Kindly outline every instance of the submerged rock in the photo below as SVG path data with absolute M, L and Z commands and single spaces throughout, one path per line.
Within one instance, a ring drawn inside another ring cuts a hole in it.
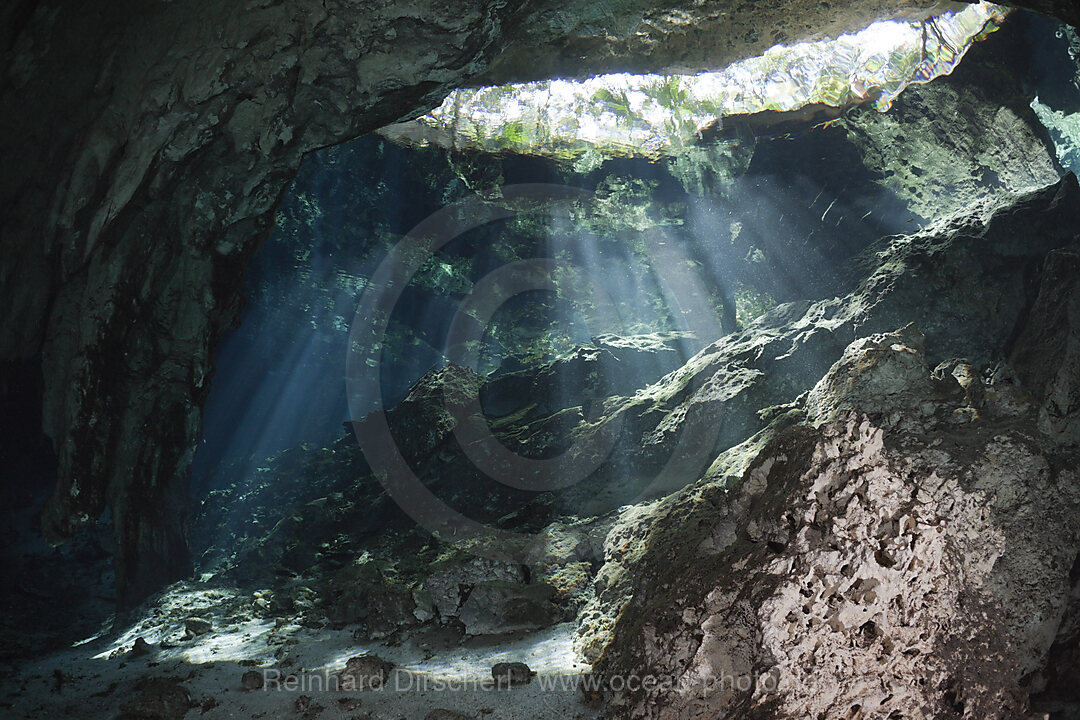
M 1039 403 L 1038 426 L 1040 431 L 1062 443 L 1074 446 L 1080 445 L 1080 250 L 1064 249 L 1048 253 L 1041 269 L 1038 294 L 1010 357 L 1010 364 L 1019 380 Z
M 553 624 L 561 619 L 558 609 L 550 602 L 555 590 L 549 586 L 540 584 L 527 585 L 497 582 L 489 582 L 475 585 L 457 614 L 469 635 L 488 635 L 536 630 Z
M 508 687 L 522 685 L 530 683 L 537 673 L 531 670 L 527 664 L 520 662 L 501 662 L 492 666 L 491 673 L 496 685 L 502 687 Z
M 163 678 L 151 678 L 140 681 L 135 687 L 136 695 L 122 705 L 121 711 L 113 720 L 180 720 L 196 705 L 187 689 L 175 680 Z
M 192 617 L 185 620 L 185 631 L 186 637 L 191 638 L 199 636 L 208 633 L 213 629 L 213 625 L 211 621 L 204 618 Z
M 346 667 L 339 675 L 339 688 L 344 691 L 369 690 L 377 690 L 382 688 L 394 668 L 394 664 L 373 655 L 367 655 L 350 658 L 346 663 Z
M 245 690 L 250 691 L 257 690 L 263 688 L 265 681 L 263 673 L 254 670 L 250 670 L 243 673 L 241 680 L 241 685 Z
M 821 381 L 805 397 L 806 414 L 812 421 L 821 422 L 834 420 L 856 409 L 871 415 L 894 414 L 897 421 L 918 421 L 935 410 L 934 388 L 927 373 L 924 351 L 924 337 L 912 324 L 894 333 L 877 334 L 853 342 Z M 945 382 L 957 379 L 950 376 Z
M 864 165 L 879 177 L 878 183 L 896 193 L 918 217 L 929 221 L 967 208 L 976 202 L 1004 191 L 1017 192 L 1054 182 L 1062 173 L 1047 132 L 1031 107 L 1031 91 L 1016 68 L 1026 61 L 1029 39 L 1020 31 L 1002 31 L 973 46 L 951 75 L 928 84 L 909 87 L 886 114 L 867 106 L 851 112 L 842 120 L 849 140 L 859 149 Z M 1010 18 L 1008 23 L 1023 23 L 1021 18 Z
M 631 504 L 679 490 L 697 480 L 718 483 L 742 473 L 731 469 L 744 454 L 760 451 L 765 435 L 746 440 L 772 424 L 776 432 L 806 419 L 836 423 L 853 411 L 881 415 L 876 428 L 906 433 L 937 417 L 944 403 L 952 404 L 940 427 L 951 432 L 977 431 L 986 422 L 1017 422 L 1039 407 L 1043 433 L 1057 426 L 1064 446 L 1076 417 L 1067 398 L 1074 369 L 1073 257 L 1080 218 L 1080 188 L 1071 175 L 1058 184 L 1002 202 L 989 202 L 916 234 L 882 240 L 862 261 L 864 279 L 847 296 L 778 306 L 741 330 L 716 342 L 650 386 L 596 403 L 598 416 L 589 421 L 576 407 L 545 415 L 536 407 L 489 421 L 495 439 L 524 458 L 545 457 L 583 435 L 619 427 L 618 444 L 604 456 L 580 456 L 574 468 L 594 469 L 578 485 L 545 493 L 518 492 L 479 471 L 464 451 L 445 398 L 465 398 L 484 386 L 478 375 L 453 365 L 433 371 L 418 384 L 390 420 L 420 482 L 451 505 L 496 528 L 536 538 L 535 544 L 493 552 L 481 542 L 454 544 L 453 534 L 431 537 L 398 513 L 348 437 L 328 449 L 298 448 L 270 462 L 258 490 L 245 496 L 243 510 L 260 519 L 231 562 L 262 574 L 257 581 L 275 589 L 266 612 L 298 615 L 305 622 L 357 623 L 357 637 L 386 637 L 427 622 L 470 635 L 492 635 L 541 627 L 570 618 L 584 605 L 582 644 L 592 659 L 598 656 L 615 616 L 603 610 L 625 593 L 629 575 L 617 569 L 637 561 L 635 538 L 654 506 Z M 597 338 L 605 353 L 647 357 L 670 342 L 660 338 L 655 346 L 633 339 Z M 609 558 L 593 582 L 602 553 Z M 781 536 L 763 542 L 786 544 Z
M 629 395 L 681 366 L 687 358 L 679 344 L 694 343 L 692 336 L 687 333 L 670 332 L 627 336 L 606 334 L 594 337 L 591 345 L 581 347 L 567 357 L 561 358 L 539 368 L 522 369 L 512 372 L 496 372 L 485 381 L 480 391 L 481 405 L 486 415 L 498 417 L 532 406 L 538 416 L 551 415 L 561 410 L 618 395 Z
M 450 363 L 445 367 L 428 373 L 415 384 L 406 397 L 393 412 L 390 420 L 395 439 L 403 456 L 412 462 L 421 463 L 440 445 L 444 442 L 457 424 L 453 411 L 475 402 L 479 395 L 481 379 L 474 371 Z
M 136 638 L 128 655 L 129 658 L 136 658 L 146 656 L 152 651 L 152 646 L 141 636 Z
M 1080 457 L 1058 455 L 1060 446 L 1031 427 L 1032 405 L 1025 418 L 986 419 L 957 430 L 949 418 L 966 397 L 932 376 L 913 328 L 853 342 L 808 397 L 806 424 L 777 423 L 715 463 L 727 471 L 661 501 L 627 513 L 608 538 L 608 563 L 599 575 L 604 589 L 594 607 L 615 620 L 582 625 L 582 646 L 597 653 L 597 669 L 610 681 L 634 672 L 663 679 L 657 686 L 617 694 L 608 713 L 638 717 L 677 716 L 723 718 L 767 709 L 775 717 L 838 717 L 864 708 L 907 717 L 960 711 L 973 717 L 1012 718 L 1026 711 L 1028 688 L 1038 688 L 1054 638 L 1076 612 L 1071 572 L 1080 542 Z
M 1007 354 L 1028 306 L 1030 278 L 1038 275 L 1050 250 L 1076 247 L 1080 222 L 1080 189 L 1074 176 L 1068 175 L 1057 184 L 1003 201 L 988 201 L 967 214 L 954 216 L 911 236 L 888 238 L 866 255 L 867 276 L 850 295 L 815 302 L 787 303 L 767 312 L 744 329 L 711 344 L 676 371 L 630 398 L 611 401 L 600 418 L 581 432 L 610 432 L 609 427 L 622 428 L 618 456 L 635 458 L 630 464 L 640 476 L 618 480 L 632 490 L 654 498 L 677 489 L 698 476 L 719 453 L 747 438 L 767 425 L 768 415 L 760 410 L 789 403 L 814 386 L 852 341 L 875 332 L 886 332 L 913 322 L 925 337 L 926 351 L 932 364 L 947 358 L 962 358 L 977 367 L 987 367 Z M 579 462 L 602 464 L 603 460 L 582 455 Z M 583 493 L 582 502 L 589 508 L 594 499 Z
M 294 702 L 294 711 L 306 719 L 318 717 L 325 708 L 319 704 L 310 696 L 304 695 L 300 695 Z
M 933 708 L 985 717 L 1012 717 L 1026 710 L 1029 694 L 1067 682 L 1052 662 L 1075 634 L 1079 606 L 1071 572 L 1080 542 L 1080 497 L 1075 470 L 1080 464 L 1068 432 L 1074 404 L 1049 399 L 1069 396 L 1078 375 L 1071 362 L 1078 315 L 1073 313 L 1075 233 L 1076 181 L 1069 176 L 1057 186 L 895 242 L 876 255 L 869 279 L 844 300 L 777 309 L 743 332 L 715 344 L 646 394 L 671 411 L 655 415 L 676 434 L 692 422 L 730 422 L 731 400 L 746 392 L 795 391 L 814 376 L 813 363 L 836 360 L 799 401 L 760 414 L 763 431 L 716 456 L 699 482 L 664 499 L 623 509 L 605 542 L 606 562 L 596 577 L 596 597 L 581 615 L 578 646 L 612 684 L 636 672 L 659 678 L 652 688 L 613 694 L 611 716 L 737 717 L 749 707 L 787 718 L 843 715 L 867 707 L 911 717 Z M 870 332 L 911 321 L 916 323 L 893 332 Z M 838 352 L 830 345 L 845 336 L 851 343 Z M 650 408 L 640 397 L 623 407 Z

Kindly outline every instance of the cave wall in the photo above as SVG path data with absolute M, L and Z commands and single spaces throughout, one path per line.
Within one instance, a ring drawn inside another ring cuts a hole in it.
M 909 87 L 886 114 L 865 106 L 856 109 L 842 120 L 849 141 L 858 148 L 863 164 L 879 178 L 876 182 L 908 200 L 911 212 L 925 220 L 967 210 L 974 201 L 992 196 L 1004 189 L 1016 190 L 1041 187 L 1056 181 L 1063 171 L 1053 153 L 1053 142 L 1030 106 L 1032 96 L 1041 95 L 1044 87 L 1032 87 L 1031 79 L 1039 77 L 1031 47 L 1035 36 L 1048 46 L 1052 31 L 1037 36 L 1031 16 L 1008 17 L 1005 27 L 977 45 L 949 75 L 928 84 Z
M 817 2 L 721 3 L 707 11 L 688 1 L 644 8 L 643 2 L 511 3 L 489 0 L 463 4 L 280 0 L 81 3 L 25 0 L 0 11 L 4 59 L 0 153 L 6 171 L 0 179 L 0 229 L 6 256 L 0 271 L 0 362 L 24 375 L 41 365 L 41 402 L 8 407 L 10 413 L 29 417 L 37 410 L 56 454 L 58 484 L 42 516 L 42 532 L 52 543 L 68 539 L 110 507 L 115 521 L 117 582 L 124 602 L 137 599 L 188 567 L 184 522 L 188 466 L 199 433 L 200 409 L 212 372 L 210 355 L 220 334 L 237 319 L 244 262 L 265 234 L 270 212 L 305 153 L 428 110 L 451 89 L 490 70 L 490 77 L 523 80 L 553 72 L 717 67 L 775 43 L 832 33 L 898 12 L 901 2 L 833 2 L 826 21 Z M 924 13 L 930 2 L 901 3 Z M 12 380 L 4 382 L 5 395 L 15 394 Z
M 838 308 L 857 317 L 850 331 L 826 308 L 776 308 L 743 331 L 714 344 L 713 372 L 732 376 L 747 341 L 777 341 L 779 327 L 792 334 L 775 346 L 798 357 L 824 357 L 811 343 L 831 343 L 831 367 L 806 395 L 774 410 L 768 427 L 719 454 L 700 480 L 656 501 L 626 508 L 605 538 L 605 563 L 596 576 L 597 595 L 579 617 L 579 647 L 611 689 L 605 718 L 861 718 L 876 717 L 1021 718 L 1047 694 L 1075 704 L 1074 682 L 1080 505 L 1075 473 L 1080 436 L 1077 431 L 1077 233 L 1080 186 L 1071 174 L 1053 186 L 1008 199 L 979 203 L 972 212 L 900 239 L 878 255 L 879 266 Z M 695 422 L 713 426 L 733 408 L 709 411 L 705 392 L 690 400 L 699 411 L 668 414 L 692 433 Z M 773 384 L 784 374 L 763 344 L 753 362 Z M 676 389 L 677 372 L 655 385 Z
M 4 235 L 8 253 L 1 282 L 8 313 L 0 329 L 4 360 L 40 358 L 44 374 L 43 427 L 57 449 L 59 484 L 42 517 L 42 532 L 53 543 L 70 537 L 110 505 L 116 522 L 118 585 L 131 600 L 184 571 L 188 560 L 183 525 L 188 465 L 199 433 L 200 405 L 207 389 L 213 343 L 238 315 L 243 264 L 265 230 L 268 214 L 306 151 L 355 136 L 437 102 L 459 79 L 482 69 L 512 9 L 497 1 L 450 9 L 442 4 L 370 7 L 343 2 L 254 2 L 243 5 L 185 2 L 111 5 L 39 4 L 10 44 L 3 105 L 25 111 L 5 115 L 2 131 L 5 166 L 21 168 L 3 179 Z

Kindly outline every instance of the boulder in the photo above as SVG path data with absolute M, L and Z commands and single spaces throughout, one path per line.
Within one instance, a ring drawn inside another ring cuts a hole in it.
M 1076 613 L 1074 565 L 1080 543 L 1080 496 L 1076 453 L 1063 457 L 1056 442 L 1033 425 L 1037 407 L 1030 405 L 1024 418 L 978 419 L 959 428 L 950 420 L 966 396 L 933 377 L 912 328 L 855 341 L 809 395 L 804 422 L 775 422 L 754 439 L 725 453 L 714 466 L 722 471 L 667 499 L 626 512 L 608 538 L 607 563 L 598 580 L 600 595 L 582 628 L 581 641 L 615 692 L 608 711 L 612 716 L 723 718 L 766 712 L 775 717 L 834 717 L 869 712 L 908 717 L 958 714 L 971 717 L 1012 718 L 1026 713 L 1029 692 L 1045 685 L 1050 650 Z M 629 690 L 615 684 L 631 674 L 657 677 L 658 683 Z
M 339 674 L 339 688 L 344 691 L 373 690 L 381 689 L 389 677 L 394 668 L 394 664 L 374 655 L 365 655 L 351 658 L 347 660 L 345 669 Z
M 554 624 L 560 617 L 558 609 L 550 602 L 555 590 L 549 586 L 541 584 L 528 585 L 498 582 L 489 582 L 475 585 L 461 606 L 458 616 L 469 635 L 490 635 L 537 630 Z
M 536 672 L 531 670 L 527 664 L 520 662 L 500 662 L 492 666 L 491 671 L 492 676 L 498 687 L 508 687 L 527 684 L 535 677 Z

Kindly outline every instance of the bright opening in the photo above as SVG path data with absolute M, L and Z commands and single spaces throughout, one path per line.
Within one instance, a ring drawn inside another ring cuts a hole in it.
M 722 71 L 694 75 L 606 74 L 583 80 L 555 80 L 460 90 L 450 93 L 441 106 L 415 121 L 394 125 L 379 132 L 391 140 L 407 144 L 435 144 L 446 148 L 513 152 L 574 159 L 590 151 L 609 156 L 667 157 L 704 141 L 744 142 L 755 136 L 783 131 L 786 122 L 812 126 L 836 118 L 844 107 L 871 102 L 880 112 L 888 109 L 896 96 L 912 83 L 924 83 L 951 72 L 973 42 L 998 28 L 1008 9 L 984 2 L 918 22 L 883 21 L 833 40 L 775 46 L 762 55 L 735 63 Z

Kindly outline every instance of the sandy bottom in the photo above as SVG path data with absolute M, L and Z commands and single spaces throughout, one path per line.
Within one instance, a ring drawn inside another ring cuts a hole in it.
M 475 638 L 462 641 L 443 630 L 420 630 L 391 644 L 356 641 L 349 629 L 335 630 L 304 627 L 287 619 L 252 617 L 250 599 L 225 590 L 206 590 L 184 584 L 161 596 L 140 619 L 83 641 L 66 650 L 34 659 L 3 673 L 0 695 L 0 716 L 7 718 L 114 718 L 135 700 L 148 679 L 164 678 L 180 685 L 191 699 L 190 711 L 147 716 L 145 702 L 139 717 L 238 718 L 369 718 L 373 720 L 421 720 L 433 709 L 448 710 L 470 718 L 592 720 L 599 711 L 585 704 L 578 684 L 590 668 L 573 653 L 571 642 L 574 626 L 568 622 L 536 633 L 504 638 Z M 348 658 L 372 653 L 397 665 L 381 689 L 358 691 L 336 681 Z M 526 662 L 538 675 L 529 685 L 495 689 L 489 668 L 497 662 Z M 214 629 L 194 637 L 185 637 L 185 621 L 190 617 L 209 619 Z M 244 690 L 241 677 L 253 670 L 269 681 L 264 689 Z M 128 652 L 139 636 L 152 645 L 148 654 L 132 658 Z

